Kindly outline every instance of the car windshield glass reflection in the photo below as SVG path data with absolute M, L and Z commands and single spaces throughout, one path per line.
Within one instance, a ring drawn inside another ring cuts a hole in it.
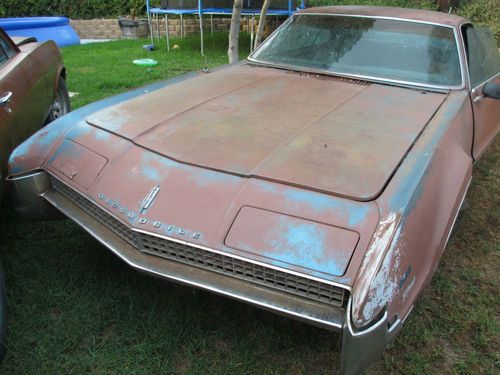
M 453 28 L 406 21 L 325 15 L 295 15 L 292 20 L 264 43 L 251 57 L 254 61 L 276 65 L 281 65 L 322 71 L 330 73 L 337 73 L 424 84 L 444 86 L 461 86 L 460 63 Z

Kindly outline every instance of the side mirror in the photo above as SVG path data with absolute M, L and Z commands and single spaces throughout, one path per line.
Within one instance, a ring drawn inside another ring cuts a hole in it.
M 491 82 L 486 83 L 483 87 L 482 93 L 484 97 L 486 97 L 496 99 L 500 99 L 500 83 L 497 83 L 493 81 L 489 81 Z

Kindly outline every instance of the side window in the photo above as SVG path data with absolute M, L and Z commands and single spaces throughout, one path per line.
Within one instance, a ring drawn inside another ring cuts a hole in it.
M 9 43 L 5 40 L 3 35 L 1 33 L 0 35 L 0 66 L 1 66 L 12 56 L 16 53 L 16 52 Z
M 488 28 L 475 28 L 467 25 L 463 31 L 464 40 L 466 44 L 467 59 L 471 84 L 471 87 L 475 87 L 485 81 L 497 74 L 500 70 L 500 58 L 495 40 L 491 32 Z

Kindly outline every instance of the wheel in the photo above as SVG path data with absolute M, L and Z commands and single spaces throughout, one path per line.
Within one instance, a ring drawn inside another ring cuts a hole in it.
M 71 111 L 69 94 L 63 77 L 59 77 L 58 86 L 56 94 L 49 113 L 47 119 L 47 123 L 51 122 Z
M 5 287 L 5 283 L 3 269 L 0 262 L 0 362 L 2 361 L 5 355 L 6 351 L 6 347 L 5 342 L 6 344 L 7 328 L 7 313 L 6 308 Z

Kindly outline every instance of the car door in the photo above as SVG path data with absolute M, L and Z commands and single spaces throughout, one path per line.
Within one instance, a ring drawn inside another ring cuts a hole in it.
M 467 25 L 462 29 L 466 50 L 470 84 L 471 89 L 470 94 L 473 108 L 474 122 L 474 139 L 472 153 L 475 160 L 479 159 L 493 139 L 498 131 L 500 123 L 500 104 L 498 100 L 483 95 L 483 89 L 486 84 L 493 81 L 500 84 L 500 59 L 495 39 L 489 29 L 483 28 L 476 28 L 471 25 Z
M 3 193 L 3 179 L 6 174 L 6 168 L 7 160 L 11 150 L 11 146 L 10 131 L 12 127 L 13 119 L 13 115 L 10 106 L 13 93 L 7 89 L 9 85 L 7 84 L 10 60 L 17 53 L 17 49 L 6 39 L 0 29 L 0 200 Z

